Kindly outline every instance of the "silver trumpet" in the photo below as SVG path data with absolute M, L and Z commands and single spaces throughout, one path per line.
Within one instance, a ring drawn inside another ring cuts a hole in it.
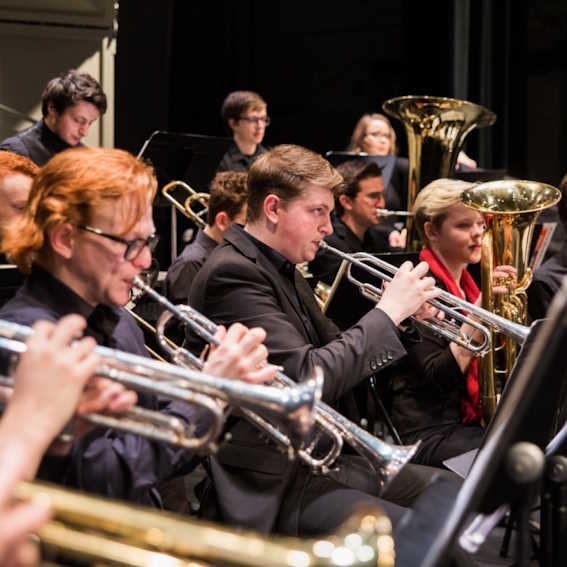
M 412 217 L 413 213 L 412 212 L 397 210 L 390 210 L 381 208 L 377 208 L 376 211 L 377 216 L 385 218 L 388 217 Z
M 430 300 L 429 304 L 444 312 L 449 318 L 469 325 L 479 332 L 482 338 L 478 341 L 462 333 L 460 327 L 448 321 L 416 321 L 421 325 L 428 327 L 448 340 L 454 342 L 467 349 L 476 356 L 482 356 L 491 349 L 491 336 L 485 324 L 523 344 L 530 332 L 530 327 L 518 324 L 469 302 L 457 297 L 446 291 L 442 290 L 438 299 Z M 347 274 L 348 279 L 355 285 L 359 287 L 362 294 L 372 301 L 378 301 L 383 290 L 361 281 L 352 276 L 351 271 L 352 265 L 356 266 L 376 277 L 389 282 L 397 272 L 398 268 L 381 259 L 366 253 L 348 254 L 329 245 L 322 240 L 319 245 L 321 249 L 336 255 L 349 263 Z M 471 316 L 482 322 L 481 324 Z M 465 312 L 470 316 L 465 315 L 461 310 Z
M 299 458 L 318 472 L 326 473 L 339 456 L 342 450 L 343 440 L 350 444 L 359 454 L 366 458 L 376 472 L 378 484 L 381 490 L 390 482 L 415 453 L 419 446 L 419 442 L 413 445 L 403 446 L 390 445 L 353 423 L 319 399 L 315 402 L 314 411 L 315 423 L 320 431 L 330 436 L 334 443 L 329 453 L 320 459 L 315 459 L 310 452 L 315 448 L 317 439 L 307 448 L 298 451 Z M 147 293 L 165 308 L 164 320 L 158 321 L 158 328 L 162 334 L 166 320 L 172 316 L 186 325 L 202 339 L 212 345 L 218 345 L 219 341 L 214 336 L 218 329 L 217 325 L 198 311 L 187 305 L 177 306 L 151 288 L 140 278 L 134 278 L 133 285 Z M 186 358 L 185 363 L 199 365 L 202 361 L 184 348 L 171 354 L 178 360 Z M 295 386 L 296 382 L 281 372 L 277 372 L 276 381 L 286 390 Z
M 88 421 L 104 427 L 110 427 L 147 437 L 155 441 L 168 443 L 188 449 L 204 449 L 213 451 L 217 448 L 214 443 L 221 433 L 224 425 L 224 413 L 215 398 L 247 410 L 252 409 L 256 412 L 264 412 L 282 422 L 298 445 L 310 433 L 313 416 L 313 407 L 321 392 L 322 378 L 318 376 L 299 385 L 292 390 L 280 391 L 268 386 L 256 385 L 214 376 L 117 350 L 96 346 L 94 352 L 103 362 L 96 372 L 96 376 L 103 376 L 118 382 L 134 390 L 200 406 L 209 411 L 212 417 L 210 429 L 198 437 L 180 419 L 138 407 L 117 416 L 95 414 L 87 417 Z M 25 341 L 34 333 L 31 328 L 0 319 L 0 348 L 19 355 L 26 350 Z

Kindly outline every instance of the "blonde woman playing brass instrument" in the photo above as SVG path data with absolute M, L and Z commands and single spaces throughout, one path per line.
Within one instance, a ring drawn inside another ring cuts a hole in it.
M 422 339 L 408 346 L 408 360 L 403 368 L 394 369 L 391 381 L 392 411 L 391 416 L 404 442 L 422 441 L 414 461 L 439 467 L 448 458 L 478 447 L 483 434 L 479 401 L 477 361 L 470 351 L 424 329 Z M 414 215 L 417 228 L 424 245 L 419 260 L 426 261 L 439 287 L 472 303 L 480 304 L 480 292 L 466 265 L 479 263 L 481 256 L 481 239 L 484 229 L 484 217 L 460 203 L 460 194 L 472 184 L 456 180 L 440 179 L 431 183 L 420 192 L 415 202 Z M 495 278 L 514 274 L 514 268 L 503 266 L 495 270 Z M 475 331 L 465 323 L 460 329 L 469 336 Z
M 121 306 L 128 302 L 133 279 L 150 265 L 152 249 L 156 242 L 151 207 L 157 184 L 152 168 L 122 150 L 80 148 L 58 153 L 41 169 L 32 187 L 27 207 L 21 218 L 5 229 L 2 242 L 3 250 L 28 276 L 22 288 L 0 311 L 0 318 L 29 326 L 38 320 L 56 321 L 68 313 L 80 313 L 87 321 L 85 334 L 94 338 L 98 344 L 133 354 L 146 356 L 142 334 L 133 319 Z M 195 452 L 150 441 L 137 435 L 104 429 L 95 431 L 74 443 L 59 457 L 47 456 L 39 470 L 42 478 L 89 491 L 150 505 L 161 505 L 161 497 L 155 486 L 160 482 L 188 472 L 197 462 Z M 223 342 L 207 362 L 206 372 L 261 383 L 273 379 L 274 369 L 268 366 L 258 370 L 257 365 L 265 360 L 268 351 L 261 344 L 266 334 L 261 329 L 249 330 L 240 325 L 221 331 Z M 178 401 L 167 401 L 139 393 L 139 405 L 178 418 L 186 427 L 193 426 L 197 437 L 210 428 L 208 412 Z

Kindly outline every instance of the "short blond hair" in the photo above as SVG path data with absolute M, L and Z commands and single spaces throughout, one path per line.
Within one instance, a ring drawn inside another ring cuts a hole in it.
M 453 179 L 441 178 L 431 182 L 419 192 L 414 203 L 413 212 L 415 225 L 423 243 L 429 244 L 425 233 L 424 227 L 427 222 L 431 222 L 438 230 L 448 215 L 449 208 L 461 202 L 460 197 L 464 191 L 474 186 L 474 183 Z

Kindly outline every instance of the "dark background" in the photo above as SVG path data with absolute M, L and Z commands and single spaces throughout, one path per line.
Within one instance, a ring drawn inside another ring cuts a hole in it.
M 219 112 L 222 99 L 233 89 L 257 90 L 267 101 L 272 122 L 265 138 L 266 145 L 293 142 L 321 152 L 331 149 L 345 149 L 356 120 L 365 112 L 380 111 L 383 100 L 399 95 L 422 94 L 463 98 L 485 105 L 499 115 L 495 126 L 469 135 L 466 150 L 481 166 L 506 169 L 513 176 L 557 184 L 567 169 L 566 148 L 567 3 L 563 0 L 528 1 L 440 0 L 436 2 L 353 0 L 336 5 L 319 2 L 267 2 L 254 0 L 195 2 L 179 0 L 120 0 L 116 71 L 116 145 L 137 152 L 150 133 L 155 129 L 216 135 L 224 134 Z M 406 155 L 404 131 L 396 123 L 401 155 Z

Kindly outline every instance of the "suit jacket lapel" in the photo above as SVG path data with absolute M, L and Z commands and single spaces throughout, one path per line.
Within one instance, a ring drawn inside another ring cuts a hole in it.
M 232 225 L 223 238 L 245 256 L 263 269 L 269 272 L 275 281 L 281 280 L 283 277 L 277 270 L 273 264 L 253 243 L 246 235 L 242 234 L 243 230 L 240 226 Z M 282 305 L 282 310 L 290 316 L 296 328 L 304 335 L 306 340 L 318 346 L 326 343 L 321 341 L 321 337 L 313 335 L 302 321 L 305 316 L 299 305 L 297 296 L 292 296 L 286 286 L 278 286 L 277 292 L 284 295 L 286 300 L 286 304 Z M 296 274 L 296 283 L 297 281 L 297 276 L 301 277 L 300 274 Z M 299 289 L 297 287 L 299 293 L 303 296 Z

